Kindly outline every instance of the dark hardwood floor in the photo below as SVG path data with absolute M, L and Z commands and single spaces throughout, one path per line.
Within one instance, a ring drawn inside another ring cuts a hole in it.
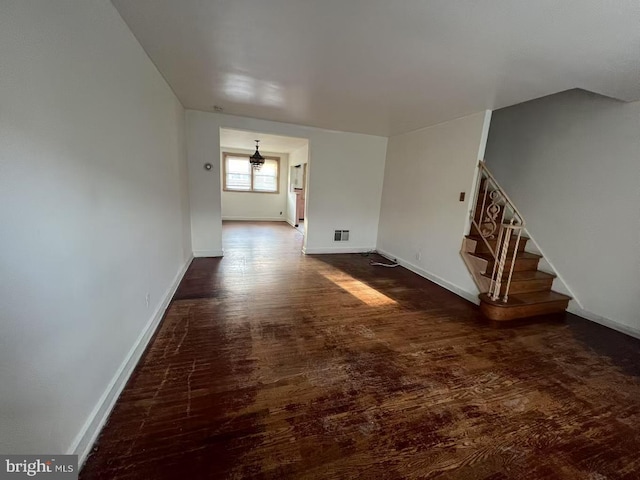
M 148 349 L 121 396 L 81 474 L 81 479 L 224 479 L 255 478 L 352 479 L 635 479 L 640 478 L 640 342 L 568 314 L 497 329 L 482 319 L 476 306 L 404 269 L 369 266 L 370 257 L 359 255 L 304 256 L 300 253 L 302 234 L 285 224 L 231 223 L 224 224 L 225 258 L 193 261 Z

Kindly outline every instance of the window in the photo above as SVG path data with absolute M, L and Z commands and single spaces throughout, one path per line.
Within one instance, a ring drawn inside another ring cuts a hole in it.
M 268 193 L 279 193 L 279 157 L 265 157 L 265 162 L 259 170 L 252 167 L 249 161 L 250 155 L 242 154 L 225 153 L 223 155 L 223 189 L 226 191 L 247 192 Z

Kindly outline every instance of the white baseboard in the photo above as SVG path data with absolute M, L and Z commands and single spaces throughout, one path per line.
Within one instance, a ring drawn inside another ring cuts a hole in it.
M 106 422 L 117 400 L 161 320 L 176 290 L 194 257 L 192 255 L 185 264 L 175 276 L 171 285 L 166 292 L 160 305 L 145 326 L 105 390 L 67 451 L 68 454 L 75 454 L 79 456 L 79 468 L 83 465 L 97 438 L 102 428 Z
M 296 226 L 296 224 L 291 222 L 289 219 L 284 220 L 290 225 L 295 228 Z
M 572 301 L 567 309 L 568 312 L 576 315 L 599 324 L 635 338 L 640 339 L 640 330 L 628 326 L 581 308 Z
M 478 294 L 466 291 L 458 286 L 449 282 L 434 274 L 414 265 L 409 262 L 383 250 L 377 249 L 377 252 L 388 259 L 397 261 L 400 265 L 425 278 L 426 278 L 475 304 L 479 304 Z M 599 324 L 635 338 L 640 339 L 640 329 L 636 329 L 581 308 L 578 304 L 572 301 L 567 309 L 568 312 Z
M 381 255 L 389 259 L 394 260 L 403 267 L 429 280 L 446 289 L 471 302 L 477 305 L 480 304 L 477 291 L 476 293 L 470 292 L 446 280 L 403 259 L 381 249 L 377 249 L 377 252 Z
M 530 239 L 526 245 L 533 244 L 534 249 L 534 253 L 538 253 L 543 256 L 543 261 L 547 263 L 552 271 L 548 273 L 556 274 L 556 279 L 553 286 L 555 290 L 572 297 L 567 310 L 568 312 L 599 324 L 635 338 L 640 339 L 640 330 L 594 313 L 588 310 L 584 309 L 583 304 L 562 276 L 558 270 L 549 260 L 540 246 L 535 240 L 529 231 L 526 231 Z M 559 281 L 560 285 L 555 284 Z
M 305 254 L 334 254 L 357 253 L 364 253 L 373 251 L 376 247 L 321 247 L 307 248 L 303 247 L 302 252 Z
M 222 219 L 224 221 L 281 221 L 283 222 L 287 220 L 281 216 L 275 217 L 247 217 L 227 216 L 223 216 Z
M 222 249 L 218 250 L 194 250 L 193 255 L 195 258 L 210 257 L 220 257 L 224 256 L 224 251 L 225 250 Z

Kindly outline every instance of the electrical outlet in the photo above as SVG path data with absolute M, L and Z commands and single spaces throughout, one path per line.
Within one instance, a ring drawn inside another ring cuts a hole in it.
M 465 199 L 465 192 L 460 192 L 459 199 L 460 202 L 463 202 Z
M 145 297 L 145 301 L 147 309 L 150 305 L 150 295 L 148 292 Z
M 282 213 L 284 212 L 280 211 L 280 215 L 284 214 Z
M 415 256 L 416 260 L 419 260 L 417 261 L 421 260 L 421 252 L 419 251 L 417 252 L 416 252 Z

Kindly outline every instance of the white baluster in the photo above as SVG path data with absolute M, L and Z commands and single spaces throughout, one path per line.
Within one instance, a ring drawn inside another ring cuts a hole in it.
M 495 301 L 500 295 L 500 290 L 502 282 L 502 277 L 506 260 L 511 234 L 512 230 L 509 227 L 501 229 L 505 232 L 502 236 L 502 242 L 500 248 L 496 249 L 500 257 L 498 265 L 497 272 L 495 280 L 495 288 L 491 299 Z
M 503 303 L 507 303 L 509 291 L 513 273 L 517 255 L 520 240 L 522 231 L 522 228 L 518 227 L 514 228 L 518 228 L 518 235 L 515 243 L 514 250 L 508 278 L 503 299 Z M 514 219 L 512 219 L 510 230 L 511 231 L 514 227 L 513 225 Z

